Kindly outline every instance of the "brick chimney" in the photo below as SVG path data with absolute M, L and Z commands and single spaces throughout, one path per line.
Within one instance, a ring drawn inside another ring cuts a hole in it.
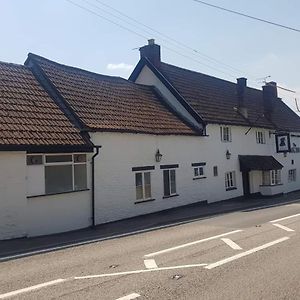
M 273 111 L 275 102 L 278 98 L 277 89 L 277 83 L 275 82 L 270 82 L 263 86 L 263 100 L 264 112 L 265 114 L 270 115 Z
M 248 118 L 248 112 L 244 102 L 245 98 L 245 92 L 247 85 L 247 78 L 241 77 L 243 78 L 238 78 L 237 81 L 236 89 L 238 100 L 238 108 L 237 108 L 240 113 L 241 114 L 246 118 Z
M 161 60 L 160 47 L 159 45 L 155 44 L 155 40 L 153 39 L 149 39 L 148 41 L 148 45 L 146 45 L 142 47 L 139 49 L 140 53 L 140 57 L 142 58 L 146 57 L 154 66 L 159 67 L 160 67 Z

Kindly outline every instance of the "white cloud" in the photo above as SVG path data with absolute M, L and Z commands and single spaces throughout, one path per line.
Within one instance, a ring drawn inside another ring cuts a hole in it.
M 109 70 L 132 70 L 134 66 L 129 64 L 124 63 L 112 64 L 114 63 L 111 63 L 107 64 L 106 68 Z

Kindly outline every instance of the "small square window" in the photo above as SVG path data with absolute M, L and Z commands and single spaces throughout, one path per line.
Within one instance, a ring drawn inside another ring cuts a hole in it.
M 202 166 L 197 166 L 199 167 L 194 167 L 194 178 L 199 178 L 204 177 L 204 167 Z

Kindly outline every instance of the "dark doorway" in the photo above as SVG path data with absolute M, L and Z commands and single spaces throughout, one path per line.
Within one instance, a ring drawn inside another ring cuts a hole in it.
M 244 196 L 249 196 L 250 194 L 250 189 L 249 176 L 249 172 L 242 172 L 243 186 Z

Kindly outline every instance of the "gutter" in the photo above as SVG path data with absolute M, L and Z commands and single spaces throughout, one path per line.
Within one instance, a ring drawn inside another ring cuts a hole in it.
M 103 146 L 96 146 L 95 144 L 94 148 L 96 149 L 96 153 L 92 156 L 92 227 L 94 227 L 96 226 L 95 221 L 95 161 L 96 155 L 97 157 L 99 153 L 99 149 Z

